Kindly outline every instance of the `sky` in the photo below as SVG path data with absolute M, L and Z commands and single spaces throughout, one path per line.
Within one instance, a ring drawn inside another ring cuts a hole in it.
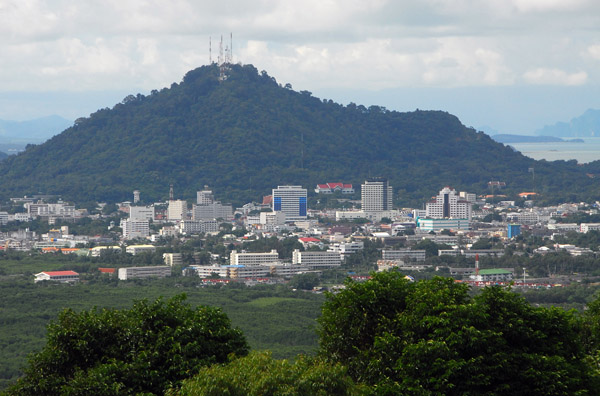
M 229 1 L 179 0 L 164 1 L 154 0 L 0 0 L 0 119 L 23 120 L 56 114 L 72 120 L 113 105 L 129 94 L 146 93 L 181 81 L 186 72 L 209 62 L 209 39 L 212 43 L 212 59 L 216 62 L 221 34 L 227 47 L 233 34 L 232 54 L 234 63 L 252 64 L 259 70 L 265 70 L 282 84 L 290 83 L 295 90 L 309 90 L 315 96 L 346 104 L 381 105 L 391 110 L 408 111 L 419 109 L 444 110 L 456 115 L 465 125 L 508 133 L 532 134 L 536 129 L 581 115 L 587 108 L 600 108 L 600 0 L 321 0 L 233 0 Z

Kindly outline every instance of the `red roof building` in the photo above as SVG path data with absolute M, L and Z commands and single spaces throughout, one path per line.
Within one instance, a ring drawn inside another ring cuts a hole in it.
M 52 281 L 56 281 L 66 283 L 71 282 L 75 282 L 79 281 L 79 274 L 74 271 L 45 271 L 35 275 L 35 283 L 46 280 Z
M 352 184 L 336 183 L 327 183 L 325 184 L 317 184 L 315 191 L 316 193 L 327 194 L 331 194 L 339 190 L 342 194 L 354 194 L 354 190 Z

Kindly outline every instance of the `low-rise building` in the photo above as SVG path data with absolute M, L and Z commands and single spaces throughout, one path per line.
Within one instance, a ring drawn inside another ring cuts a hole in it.
M 511 281 L 514 276 L 514 270 L 504 269 L 480 269 L 479 272 L 469 276 L 469 279 L 474 281 L 483 282 L 491 281 L 502 282 Z
M 260 265 L 264 265 L 279 262 L 279 256 L 276 250 L 272 249 L 271 252 L 260 253 L 256 253 L 240 252 L 232 251 L 230 255 L 230 265 L 243 265 L 247 266 Z
M 156 251 L 156 247 L 152 245 L 133 245 L 126 247 L 126 253 L 129 253 L 133 255 L 146 252 L 154 252 Z
M 334 243 L 329 246 L 328 251 L 333 252 L 339 253 L 342 259 L 345 259 L 348 255 L 353 254 L 363 249 L 364 249 L 364 242 L 360 241 L 353 241 L 351 242 L 342 242 Z
M 181 233 L 188 234 L 193 234 L 213 232 L 218 232 L 219 228 L 219 225 L 217 221 L 213 219 L 213 220 L 206 219 L 204 220 L 182 220 L 179 224 L 179 229 Z
M 382 250 L 382 260 L 409 260 L 411 259 L 417 261 L 425 261 L 426 255 L 426 251 L 424 250 L 398 249 L 400 250 Z
M 69 271 L 46 271 L 36 274 L 35 273 L 35 278 L 34 282 L 37 283 L 41 281 L 54 281 L 64 283 L 68 283 L 75 282 L 79 281 L 79 275 L 77 272 L 68 270 Z
M 341 256 L 338 252 L 326 251 L 301 251 L 298 249 L 294 249 L 292 257 L 292 263 L 298 265 L 304 266 L 310 269 L 328 268 L 339 267 L 341 264 Z
M 118 269 L 118 280 L 125 280 L 145 278 L 153 277 L 163 278 L 171 275 L 171 266 L 145 266 L 143 267 L 124 267 Z
M 90 253 L 92 257 L 99 257 L 103 251 L 107 250 L 111 250 L 120 251 L 122 247 L 118 246 L 97 246 L 90 249 Z

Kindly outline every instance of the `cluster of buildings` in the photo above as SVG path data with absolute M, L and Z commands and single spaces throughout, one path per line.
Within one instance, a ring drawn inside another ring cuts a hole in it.
M 421 209 L 406 208 L 402 209 L 393 207 L 393 189 L 386 178 L 369 178 L 360 186 L 360 200 L 353 201 L 354 188 L 351 184 L 339 183 L 318 184 L 314 191 L 318 194 L 342 194 L 359 209 L 348 210 L 311 210 L 308 206 L 308 190 L 298 185 L 279 185 L 259 203 L 253 202 L 236 209 L 215 199 L 212 191 L 207 187 L 196 193 L 196 202 L 190 205 L 187 201 L 173 198 L 172 190 L 167 204 L 140 205 L 139 191 L 134 191 L 134 201 L 122 203 L 120 209 L 128 214 L 121 221 L 122 243 L 130 254 L 155 251 L 154 241 L 162 237 L 186 238 L 193 235 L 218 233 L 222 222 L 230 223 L 235 228 L 248 230 L 245 236 L 224 235 L 224 243 L 235 248 L 228 257 L 211 257 L 210 263 L 205 265 L 184 263 L 179 253 L 168 253 L 163 256 L 165 266 L 120 268 L 117 272 L 119 279 L 127 280 L 139 277 L 168 276 L 173 265 L 185 265 L 185 272 L 204 278 L 219 277 L 233 279 L 274 277 L 288 277 L 296 274 L 340 267 L 349 256 L 363 249 L 366 239 L 375 239 L 383 242 L 382 257 L 377 263 L 379 270 L 399 269 L 409 271 L 420 271 L 430 267 L 425 264 L 425 251 L 410 247 L 426 239 L 451 247 L 438 250 L 438 255 L 474 257 L 501 256 L 504 249 L 471 249 L 472 245 L 482 238 L 492 238 L 503 243 L 515 238 L 525 229 L 534 234 L 550 238 L 570 232 L 584 233 L 600 229 L 600 223 L 559 223 L 554 219 L 579 211 L 579 205 L 570 204 L 541 208 L 528 201 L 525 206 L 517 207 L 514 201 L 502 201 L 491 204 L 475 194 L 444 187 Z M 103 249 L 122 249 L 111 241 L 96 240 L 101 237 L 69 235 L 68 227 L 63 226 L 40 236 L 26 229 L 0 235 L 0 248 L 35 249 L 82 254 L 99 255 Z M 25 212 L 12 214 L 0 213 L 0 223 L 11 221 L 28 221 L 36 217 L 47 218 L 48 222 L 64 219 L 78 219 L 87 213 L 61 201 L 49 204 L 38 198 L 21 198 Z M 282 261 L 276 251 L 250 252 L 243 250 L 247 240 L 273 236 L 280 238 L 296 236 L 306 249 L 293 251 L 292 260 Z M 453 276 L 472 277 L 477 281 L 509 280 L 515 275 L 511 269 L 481 270 L 475 273 L 473 268 L 448 268 Z M 554 251 L 565 251 L 572 255 L 591 254 L 590 250 L 571 245 L 555 243 L 535 250 L 539 255 Z M 73 274 L 54 274 L 45 272 L 39 274 L 39 280 L 74 281 Z M 341 224 L 323 225 L 318 218 L 334 218 Z M 500 215 L 501 221 L 482 221 L 489 214 Z M 80 247 L 92 242 L 103 245 L 90 249 Z M 131 245 L 133 239 L 145 239 L 145 243 Z

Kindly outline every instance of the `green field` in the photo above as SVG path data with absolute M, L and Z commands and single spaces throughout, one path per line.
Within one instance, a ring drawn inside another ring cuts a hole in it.
M 185 293 L 191 305 L 209 305 L 219 307 L 229 316 L 234 326 L 241 328 L 253 350 L 271 350 L 275 358 L 292 358 L 301 353 L 310 354 L 317 348 L 317 337 L 315 333 L 316 319 L 320 312 L 324 296 L 301 292 L 294 292 L 283 286 L 259 286 L 251 288 L 238 286 L 199 288 L 197 279 L 175 278 L 137 282 L 93 281 L 73 285 L 53 284 L 33 284 L 32 277 L 3 276 L 0 282 L 0 390 L 17 378 L 28 354 L 40 349 L 45 343 L 45 327 L 64 308 L 82 310 L 94 307 L 121 308 L 130 307 L 135 299 L 152 299 Z

